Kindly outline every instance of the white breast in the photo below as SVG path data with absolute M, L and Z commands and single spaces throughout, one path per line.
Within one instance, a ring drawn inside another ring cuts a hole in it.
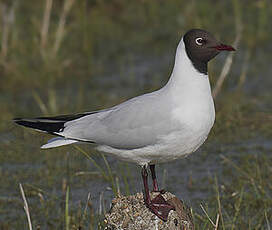
M 210 85 L 208 76 L 199 72 L 194 68 L 185 51 L 183 40 L 182 39 L 177 49 L 174 68 L 171 76 L 167 84 L 160 91 L 162 97 L 167 97 L 167 100 L 160 100 L 164 103 L 171 103 L 171 108 L 169 122 L 173 121 L 178 127 L 174 131 L 170 132 L 166 135 L 158 137 L 156 144 L 148 145 L 142 148 L 132 149 L 127 150 L 123 149 L 117 149 L 107 146 L 99 146 L 99 150 L 112 153 L 118 157 L 124 160 L 137 163 L 143 165 L 150 163 L 157 163 L 170 161 L 179 158 L 183 157 L 196 150 L 206 139 L 213 125 L 215 118 L 215 114 L 214 105 L 211 93 Z

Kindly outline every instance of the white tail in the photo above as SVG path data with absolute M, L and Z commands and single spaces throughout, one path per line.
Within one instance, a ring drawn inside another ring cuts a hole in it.
M 59 137 L 55 137 L 57 138 L 50 139 L 47 144 L 41 146 L 41 149 L 45 149 L 57 147 L 71 144 L 78 142 L 77 140 L 65 139 L 67 138 Z

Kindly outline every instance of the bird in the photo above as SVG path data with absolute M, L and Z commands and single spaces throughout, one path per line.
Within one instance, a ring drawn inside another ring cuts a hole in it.
M 144 189 L 144 203 L 148 209 L 165 222 L 171 210 L 175 210 L 175 207 L 164 199 L 158 186 L 155 169 L 156 164 L 172 161 L 183 158 L 196 151 L 206 140 L 215 120 L 215 109 L 208 74 L 208 62 L 223 51 L 236 51 L 233 47 L 220 42 L 210 33 L 202 29 L 191 29 L 185 33 L 179 42 L 176 50 L 174 67 L 167 83 L 156 91 L 138 96 L 107 109 L 68 115 L 62 115 L 50 117 L 24 118 L 15 118 L 14 122 L 20 125 L 57 136 L 40 148 L 45 149 L 82 142 L 93 144 L 99 151 L 111 154 L 124 161 L 135 163 L 141 166 L 141 172 Z M 148 184 L 148 165 L 150 169 L 153 187 L 153 191 L 160 193 L 152 200 Z

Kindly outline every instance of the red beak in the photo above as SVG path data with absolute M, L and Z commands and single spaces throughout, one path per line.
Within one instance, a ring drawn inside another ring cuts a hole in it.
M 231 46 L 223 44 L 220 44 L 220 45 L 212 47 L 213 48 L 217 49 L 219 51 L 225 51 L 223 50 L 228 51 L 235 51 L 235 49 Z

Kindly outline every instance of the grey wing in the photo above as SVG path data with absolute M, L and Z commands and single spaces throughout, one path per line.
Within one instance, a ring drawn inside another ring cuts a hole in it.
M 177 125 L 174 121 L 170 119 L 171 103 L 168 102 L 156 92 L 155 93 L 147 94 L 134 98 L 114 107 L 67 123 L 63 133 L 65 137 L 87 141 L 91 141 L 101 145 L 107 145 L 115 148 L 124 149 L 133 149 L 155 144 L 161 136 L 166 135 L 176 129 Z

